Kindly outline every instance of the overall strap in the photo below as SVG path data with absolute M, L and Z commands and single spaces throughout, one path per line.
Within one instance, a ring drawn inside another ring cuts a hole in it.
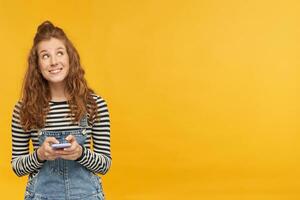
M 84 114 L 80 121 L 79 122 L 79 126 L 83 128 L 89 127 L 88 126 L 88 121 L 87 114 Z

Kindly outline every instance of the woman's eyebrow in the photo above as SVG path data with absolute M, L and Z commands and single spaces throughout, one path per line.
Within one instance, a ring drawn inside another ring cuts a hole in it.
M 61 49 L 65 50 L 65 48 L 63 47 L 59 47 L 55 50 L 60 50 Z
M 55 50 L 65 50 L 65 48 L 63 47 L 59 47 Z M 40 54 L 44 52 L 47 52 L 47 50 L 42 50 L 38 53 Z
M 48 52 L 46 50 L 42 50 L 38 53 L 40 54 L 44 52 Z

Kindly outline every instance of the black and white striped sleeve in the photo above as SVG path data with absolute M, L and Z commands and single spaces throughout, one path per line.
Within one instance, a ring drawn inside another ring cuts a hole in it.
M 29 149 L 30 133 L 23 130 L 21 124 L 20 125 L 20 120 L 19 111 L 21 105 L 19 101 L 14 108 L 13 112 L 11 128 L 12 132 L 12 157 L 11 162 L 13 171 L 17 174 L 15 175 L 22 176 L 27 175 L 36 171 L 42 167 L 43 163 L 39 162 L 37 158 L 37 154 L 36 150 L 31 153 L 30 153 Z
M 97 117 L 101 118 L 93 124 L 92 131 L 93 147 L 93 151 L 85 147 L 83 148 L 83 152 L 82 157 L 77 160 L 77 161 L 91 171 L 97 173 L 106 174 L 109 169 L 111 165 L 112 157 L 111 159 L 110 142 L 110 120 L 108 108 L 105 100 L 97 96 L 96 102 L 98 108 L 97 113 Z

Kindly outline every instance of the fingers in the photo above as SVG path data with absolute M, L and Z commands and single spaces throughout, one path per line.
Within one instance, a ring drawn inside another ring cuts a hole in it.
M 65 138 L 68 142 L 73 143 L 75 140 L 76 142 L 76 137 L 75 136 L 70 134 L 71 135 L 69 135 Z
M 58 158 L 62 158 L 68 160 L 75 160 L 82 155 L 82 147 L 77 143 L 76 138 L 76 137 L 72 135 L 68 135 L 65 139 L 70 143 L 71 143 L 71 146 L 67 148 L 61 149 L 54 149 L 50 146 L 53 144 L 57 144 L 60 142 L 54 137 L 47 137 L 42 145 L 39 150 L 39 155 L 38 155 L 41 160 L 54 160 Z
M 71 151 L 69 148 L 66 148 L 66 150 L 59 150 L 58 155 L 59 153 L 59 157 L 67 160 L 75 160 L 81 156 L 82 152 L 82 148 L 81 146 L 77 144 L 79 146 L 76 146 L 74 150 Z
M 59 141 L 54 137 L 47 137 L 43 143 L 39 150 L 39 156 L 41 159 L 42 160 L 56 160 L 54 159 L 58 158 L 58 154 L 52 149 L 51 144 L 55 143 L 59 143 Z
M 58 158 L 60 156 L 55 152 L 46 151 L 45 154 L 44 153 L 46 159 L 44 160 L 54 160 Z
M 51 145 L 52 144 L 57 144 L 60 142 L 54 137 L 47 137 L 44 142 L 45 143 L 47 143 L 50 147 Z
M 77 147 L 78 149 L 79 144 L 77 143 L 76 138 L 74 135 L 69 135 L 65 138 L 70 144 L 71 142 L 71 146 L 67 148 L 64 148 L 64 151 L 69 152 L 75 151 L 76 149 Z
M 59 153 L 58 155 L 56 151 L 55 153 L 55 149 L 54 151 L 51 146 L 47 147 L 46 146 L 44 154 L 46 158 L 46 160 L 54 160 L 58 158 L 59 157 Z
M 71 143 L 71 146 L 67 148 L 62 149 L 64 150 L 59 150 L 58 153 L 60 154 L 60 158 L 62 158 L 68 160 L 75 160 L 79 157 L 81 156 L 82 152 L 82 147 L 77 143 L 76 138 L 76 137 L 72 135 L 68 135 L 66 138 L 67 141 Z

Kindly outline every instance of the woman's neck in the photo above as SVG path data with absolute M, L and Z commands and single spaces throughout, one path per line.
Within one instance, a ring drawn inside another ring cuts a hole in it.
M 51 99 L 53 101 L 67 101 L 67 96 L 63 85 L 59 84 L 52 84 L 50 85 Z

